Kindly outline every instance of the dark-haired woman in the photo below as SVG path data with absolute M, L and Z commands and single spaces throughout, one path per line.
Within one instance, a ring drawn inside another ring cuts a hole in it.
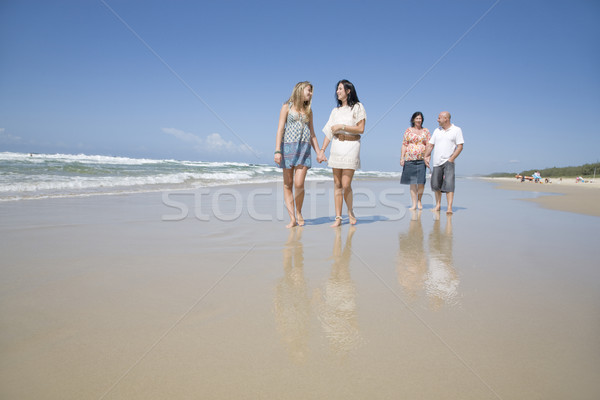
M 336 86 L 336 92 L 337 106 L 332 111 L 329 119 L 323 130 L 326 136 L 323 143 L 322 152 L 331 143 L 330 154 L 328 158 L 328 166 L 333 168 L 335 209 L 336 215 L 332 227 L 340 226 L 342 222 L 342 210 L 344 200 L 348 209 L 349 224 L 355 225 L 357 221 L 353 211 L 353 196 L 351 184 L 355 170 L 360 168 L 360 139 L 365 130 L 366 114 L 364 107 L 359 101 L 354 85 L 346 80 L 340 80 Z
M 422 209 L 422 202 L 421 202 L 426 181 L 426 168 L 424 158 L 426 148 L 431 136 L 428 130 L 423 127 L 424 118 L 422 112 L 415 112 L 411 118 L 411 126 L 405 131 L 402 146 L 400 163 L 403 167 L 401 179 L 401 184 L 409 184 L 412 204 L 410 210 Z

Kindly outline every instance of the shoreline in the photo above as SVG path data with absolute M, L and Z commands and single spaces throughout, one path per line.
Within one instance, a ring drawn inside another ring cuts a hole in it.
M 553 210 L 569 212 L 586 215 L 600 217 L 600 182 L 596 181 L 592 183 L 575 183 L 575 179 L 565 178 L 562 182 L 555 180 L 551 183 L 544 183 L 522 182 L 518 181 L 514 178 L 492 178 L 486 177 L 482 180 L 496 184 L 497 189 L 517 191 L 523 191 L 539 193 L 540 195 L 534 198 L 525 198 L 520 200 L 534 202 L 545 208 Z

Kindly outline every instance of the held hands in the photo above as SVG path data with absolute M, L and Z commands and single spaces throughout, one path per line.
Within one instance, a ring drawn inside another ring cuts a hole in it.
M 400 161 L 400 165 L 403 167 L 405 163 L 404 157 L 401 157 Z
M 427 168 L 430 168 L 430 155 L 429 157 L 425 157 L 424 160 L 425 164 Z
M 281 165 L 282 158 L 282 154 L 280 153 L 275 153 L 274 156 L 274 160 L 276 164 Z
M 317 161 L 320 163 L 324 161 L 327 161 L 327 157 L 325 156 L 325 152 L 323 151 L 318 151 L 317 154 Z

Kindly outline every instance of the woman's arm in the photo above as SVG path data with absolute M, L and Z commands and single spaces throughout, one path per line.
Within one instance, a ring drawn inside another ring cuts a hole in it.
M 286 123 L 289 110 L 289 104 L 284 104 L 281 109 L 279 119 L 276 137 L 276 144 L 274 158 L 275 163 L 280 165 L 282 160 L 282 153 L 281 144 L 283 140 L 283 136 L 285 128 L 285 123 Z
M 326 161 L 326 157 L 325 159 L 323 152 L 319 146 L 318 141 L 318 137 L 317 139 L 316 135 L 314 131 L 313 118 L 312 112 L 309 118 L 309 127 L 311 139 L 310 138 L 311 144 L 316 153 L 317 157 L 317 162 L 321 163 L 322 161 Z
M 308 125 L 310 133 L 310 141 L 312 146 L 315 151 L 320 151 L 319 145 L 318 144 L 318 140 L 315 134 L 314 130 L 313 121 L 313 117 L 312 113 L 310 114 Z
M 406 146 L 403 141 L 403 143 L 401 148 L 401 152 L 400 165 L 403 166 L 404 166 L 405 161 L 404 157 L 405 157 L 406 150 Z
M 329 138 L 325 137 L 323 143 L 323 147 L 322 145 L 321 151 L 324 152 L 329 144 L 330 142 Z
M 408 145 L 407 134 L 409 134 L 410 130 L 410 128 L 409 128 L 404 132 L 401 150 L 400 166 L 404 166 L 405 161 L 405 157 Z
M 356 126 L 352 126 L 348 125 L 340 124 L 333 125 L 331 129 L 334 135 L 336 134 L 343 133 L 358 134 L 362 134 L 364 133 L 365 125 L 365 119 L 359 121 Z

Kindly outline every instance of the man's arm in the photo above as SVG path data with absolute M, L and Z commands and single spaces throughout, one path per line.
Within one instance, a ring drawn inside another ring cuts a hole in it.
M 455 150 L 451 156 L 448 160 L 448 161 L 452 162 L 456 161 L 455 160 L 462 151 L 463 149 L 463 144 L 460 144 L 456 146 Z
M 426 147 L 426 149 L 424 157 L 424 161 L 427 168 L 430 168 L 430 163 L 431 153 L 434 147 L 434 145 L 430 143 L 428 143 Z

